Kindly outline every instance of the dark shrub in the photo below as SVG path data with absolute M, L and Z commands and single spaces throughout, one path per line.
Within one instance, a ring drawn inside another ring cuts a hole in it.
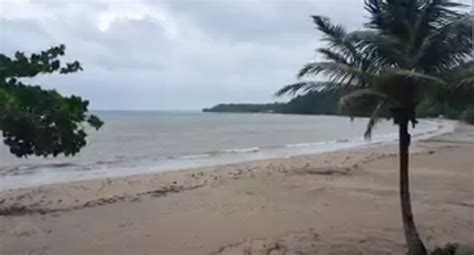
M 469 108 L 463 112 L 462 117 L 461 115 L 461 120 L 469 124 L 474 125 L 474 106 L 473 108 Z
M 459 245 L 454 243 L 449 243 L 444 246 L 445 247 L 439 248 L 439 247 L 435 249 L 435 250 L 431 252 L 431 255 L 456 255 L 456 251 L 458 250 Z

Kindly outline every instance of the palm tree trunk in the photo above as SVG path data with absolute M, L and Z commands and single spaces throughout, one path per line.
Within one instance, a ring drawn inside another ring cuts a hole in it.
M 409 185 L 409 157 L 410 135 L 408 131 L 409 118 L 405 118 L 401 117 L 398 122 L 399 128 L 399 146 L 400 168 L 400 196 L 402 217 L 405 236 L 408 249 L 408 255 L 427 255 L 426 249 L 420 238 L 414 222 L 414 218 L 412 212 Z

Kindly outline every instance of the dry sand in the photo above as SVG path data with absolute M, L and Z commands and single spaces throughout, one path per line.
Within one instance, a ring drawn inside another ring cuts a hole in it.
M 403 254 L 404 250 L 398 195 L 397 147 L 393 144 L 377 147 L 279 159 L 259 161 L 208 168 L 43 186 L 0 193 L 0 254 L 170 254 L 271 254 Z M 474 245 L 474 128 L 460 125 L 454 133 L 414 143 L 412 147 L 411 172 L 415 218 L 422 236 L 430 248 L 451 241 Z

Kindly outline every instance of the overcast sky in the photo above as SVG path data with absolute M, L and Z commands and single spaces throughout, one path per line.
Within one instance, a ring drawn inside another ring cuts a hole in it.
M 319 34 L 315 31 L 309 15 L 322 14 L 349 28 L 359 27 L 364 19 L 362 0 L 145 0 L 110 0 L 106 1 L 90 0 L 0 0 L 0 52 L 10 54 L 17 50 L 29 52 L 37 51 L 62 43 L 66 45 L 67 58 L 80 60 L 84 68 L 83 72 L 66 76 L 55 75 L 40 78 L 40 83 L 46 87 L 58 89 L 62 93 L 80 95 L 90 100 L 92 109 L 173 109 L 180 110 L 199 109 L 222 102 L 269 102 L 282 99 L 274 98 L 273 93 L 282 86 L 295 81 L 295 74 L 302 65 L 314 58 L 314 50 L 318 45 Z

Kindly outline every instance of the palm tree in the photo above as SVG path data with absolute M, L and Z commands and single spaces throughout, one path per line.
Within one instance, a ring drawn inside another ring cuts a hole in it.
M 382 116 L 391 118 L 399 128 L 400 196 L 403 225 L 409 255 L 424 255 L 428 253 L 420 238 L 414 222 L 411 205 L 409 186 L 409 149 L 410 143 L 409 124 L 417 125 L 416 107 L 423 100 L 437 100 L 440 92 L 456 88 L 472 87 L 472 79 L 467 78 L 454 85 L 447 82 L 445 78 L 463 69 L 465 65 L 471 65 L 472 55 L 472 18 L 468 13 L 463 11 L 466 6 L 452 0 L 365 0 L 365 9 L 369 14 L 369 20 L 360 31 L 348 32 L 341 26 L 332 24 L 329 19 L 318 15 L 312 17 L 317 29 L 322 33 L 325 46 L 316 50 L 325 60 L 308 63 L 299 71 L 298 78 L 314 75 L 325 78 L 318 81 L 303 81 L 283 87 L 276 95 L 303 93 L 314 91 L 338 91 L 345 94 L 340 101 L 341 113 L 351 116 L 370 115 L 365 136 L 369 139 L 374 127 Z

